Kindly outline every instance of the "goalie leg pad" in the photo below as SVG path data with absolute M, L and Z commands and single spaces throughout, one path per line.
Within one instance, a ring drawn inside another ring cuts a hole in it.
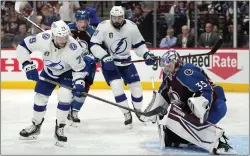
M 169 104 L 168 103 L 160 93 L 154 91 L 153 93 L 153 97 L 151 101 L 147 107 L 144 111 L 144 112 L 148 112 L 158 107 L 159 106 L 164 106 L 164 104 L 167 108 Z M 156 120 L 156 115 L 154 116 L 149 117 L 141 116 L 140 119 L 146 122 L 150 121 L 155 122 Z
M 213 150 L 217 148 L 219 144 L 219 138 L 224 134 L 224 130 L 208 122 L 206 122 L 202 124 L 198 121 L 200 120 L 194 116 L 183 111 L 178 107 L 174 105 L 170 105 L 168 108 L 168 113 L 164 116 L 162 120 L 159 121 L 159 124 L 165 125 L 167 128 L 184 139 L 202 148 L 207 150 L 211 153 L 213 153 Z

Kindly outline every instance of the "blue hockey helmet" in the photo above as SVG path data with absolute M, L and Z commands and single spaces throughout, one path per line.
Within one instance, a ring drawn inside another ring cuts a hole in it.
M 85 20 L 89 21 L 90 20 L 89 13 L 86 11 L 85 11 L 80 10 L 76 12 L 75 15 L 76 20 Z
M 160 60 L 160 67 L 162 67 L 165 74 L 166 72 L 167 76 L 171 76 L 175 75 L 175 74 L 178 70 L 181 65 L 183 64 L 182 61 L 182 60 L 179 54 L 176 50 L 172 49 L 170 49 L 165 53 L 163 54 Z

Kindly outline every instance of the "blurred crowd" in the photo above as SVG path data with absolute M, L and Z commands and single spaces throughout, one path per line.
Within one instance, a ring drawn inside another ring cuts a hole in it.
M 233 47 L 233 25 L 234 21 L 233 20 L 233 2 L 223 1 L 201 1 L 197 2 L 197 10 L 198 16 L 197 27 L 195 27 L 195 18 L 194 14 L 195 10 L 195 6 L 194 1 L 187 0 L 189 1 L 163 1 L 157 2 L 157 47 L 164 48 L 176 47 L 183 48 L 188 48 L 195 47 L 195 28 L 197 28 L 197 47 L 203 47 L 208 48 L 213 46 L 219 38 L 223 38 L 224 42 L 223 47 Z M 85 9 L 91 13 L 91 25 L 97 26 L 100 21 L 94 8 L 86 7 L 86 1 L 59 1 L 36 1 L 35 16 L 30 18 L 43 29 L 46 30 L 50 29 L 51 23 L 60 19 L 64 20 L 67 23 L 74 22 L 75 18 L 74 15 L 76 11 Z M 19 14 L 15 12 L 14 5 L 15 1 L 1 1 L 1 48 L 15 48 L 19 42 L 27 36 L 41 32 L 41 31 L 28 22 Z M 125 11 L 125 18 L 133 21 L 138 27 L 145 40 L 148 47 L 153 47 L 154 13 L 154 2 L 146 1 L 114 1 L 115 5 L 120 5 L 124 7 Z M 237 1 L 237 47 L 249 47 L 249 1 Z M 30 2 L 32 7 L 34 2 Z

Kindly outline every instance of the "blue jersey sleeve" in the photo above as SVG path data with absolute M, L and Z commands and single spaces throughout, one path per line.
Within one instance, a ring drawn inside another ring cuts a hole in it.
M 163 71 L 163 80 L 160 87 L 158 91 L 158 93 L 162 93 L 163 90 L 167 88 L 167 84 L 166 77 L 167 77 L 165 73 Z
M 200 92 L 201 94 L 201 96 L 205 97 L 209 102 L 210 107 L 213 99 L 213 88 L 210 84 L 209 80 L 207 78 L 202 72 L 200 68 L 195 66 L 191 64 L 186 64 L 188 65 L 183 66 L 179 71 L 176 78 L 185 86 L 191 91 L 195 93 Z
M 91 36 L 94 34 L 95 30 L 90 26 L 88 26 L 87 31 L 87 33 Z

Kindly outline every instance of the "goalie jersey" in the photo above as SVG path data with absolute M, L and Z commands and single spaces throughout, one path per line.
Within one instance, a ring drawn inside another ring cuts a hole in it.
M 188 98 L 193 97 L 202 96 L 206 98 L 209 102 L 210 107 L 216 100 L 217 96 L 217 95 L 215 91 L 214 90 L 215 85 L 213 83 L 204 71 L 200 68 L 192 64 L 187 63 L 180 67 L 180 68 L 174 77 L 171 78 L 167 77 L 165 73 L 164 73 L 163 77 L 163 81 L 158 92 L 162 94 L 168 102 L 173 102 L 173 100 L 179 100 L 184 103 L 186 104 L 188 100 Z
M 44 64 L 44 69 L 47 74 L 51 77 L 57 79 L 63 73 L 72 69 L 72 70 L 76 72 L 73 72 L 73 76 L 74 78 L 74 74 L 79 74 L 81 75 L 86 65 L 83 59 L 82 53 L 82 49 L 80 47 L 79 43 L 71 36 L 69 36 L 69 38 L 64 48 L 59 49 L 55 47 L 53 42 L 51 29 L 40 33 L 35 36 L 30 36 L 25 38 L 19 45 L 16 50 L 19 63 L 23 64 L 26 61 L 30 61 L 30 54 L 33 52 L 41 52 Z
M 133 48 L 135 52 L 139 57 L 143 57 L 144 54 L 149 51 L 146 46 L 143 38 L 136 24 L 129 20 L 124 20 L 123 26 L 119 29 L 114 28 L 110 20 L 106 20 L 102 22 L 101 22 L 96 29 L 96 30 L 91 39 L 90 43 L 91 51 L 94 55 L 96 57 L 100 59 L 107 55 L 107 54 L 113 56 L 114 58 L 115 63 L 125 61 L 131 61 L 130 50 Z M 107 51 L 100 47 L 103 43 L 107 49 Z

